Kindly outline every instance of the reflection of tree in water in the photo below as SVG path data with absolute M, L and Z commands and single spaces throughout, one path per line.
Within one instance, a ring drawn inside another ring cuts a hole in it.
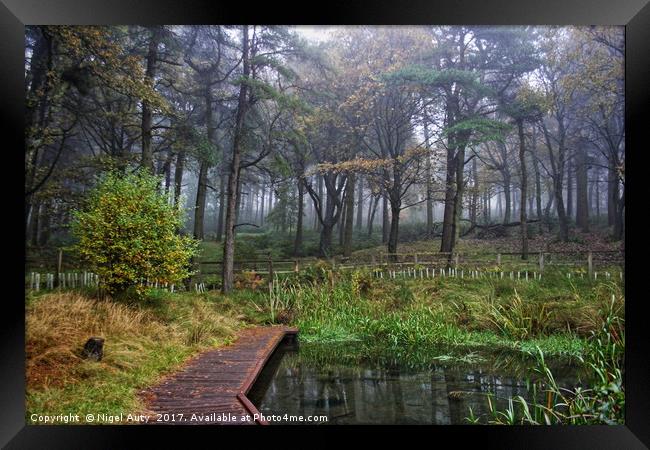
M 506 407 L 508 398 L 520 395 L 525 398 L 530 398 L 525 379 L 526 370 L 520 360 L 486 361 L 480 364 L 435 364 L 430 368 L 416 370 L 404 368 L 398 364 L 389 361 L 351 364 L 343 358 L 337 364 L 331 353 L 323 355 L 308 348 L 306 352 L 289 352 L 279 356 L 279 360 L 272 363 L 264 370 L 271 373 L 259 378 L 268 380 L 268 387 L 257 404 L 264 414 L 274 414 L 327 415 L 329 424 L 406 424 L 410 423 L 431 424 L 463 424 L 471 406 L 476 416 L 488 414 L 487 393 L 494 394 L 496 407 Z M 561 375 L 561 384 L 570 385 L 575 382 L 576 372 L 566 368 Z M 494 370 L 500 364 L 500 370 Z

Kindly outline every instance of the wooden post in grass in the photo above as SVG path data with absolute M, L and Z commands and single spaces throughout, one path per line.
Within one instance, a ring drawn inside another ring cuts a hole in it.
M 539 255 L 539 269 L 541 273 L 544 269 L 544 256 L 543 252 L 540 252 Z
M 500 266 L 501 264 L 501 255 L 499 252 L 497 255 L 497 265 Z
M 90 337 L 84 345 L 82 353 L 84 358 L 96 361 L 100 361 L 103 356 L 103 351 L 105 339 L 98 337 Z
M 297 259 L 295 260 L 294 261 L 294 272 L 298 273 L 299 271 L 299 263 Z
M 589 277 L 590 279 L 593 275 L 593 256 L 591 251 L 588 252 L 588 257 L 587 261 L 588 265 L 588 271 Z
M 55 277 L 54 284 L 56 287 L 60 287 L 60 282 L 59 275 L 62 271 L 62 253 L 63 253 L 62 249 L 59 249 L 58 253 L 57 264 L 57 270 L 56 270 L 54 275 Z
M 457 269 L 459 264 L 459 253 L 456 253 L 454 257 L 455 267 L 455 269 Z
M 417 265 L 418 263 L 418 257 L 417 253 L 414 253 L 414 264 Z
M 269 252 L 268 255 L 268 265 L 269 281 L 269 285 L 271 286 L 273 282 L 273 274 L 274 276 L 273 269 L 273 262 L 271 252 Z

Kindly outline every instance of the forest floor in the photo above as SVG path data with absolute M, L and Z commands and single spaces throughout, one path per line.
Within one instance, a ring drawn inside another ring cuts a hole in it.
M 445 278 L 380 280 L 369 270 L 337 271 L 323 263 L 300 273 L 279 279 L 270 295 L 267 285 L 239 280 L 239 289 L 226 297 L 216 290 L 204 293 L 152 290 L 144 301 L 97 300 L 93 290 L 29 293 L 26 300 L 27 421 L 32 413 L 57 415 L 69 411 L 115 415 L 140 412 L 144 408 L 137 396 L 138 391 L 154 384 L 197 353 L 229 343 L 240 329 L 248 326 L 281 323 L 299 327 L 301 341 L 329 345 L 353 342 L 360 345 L 361 350 L 352 355 L 352 359 L 389 356 L 407 365 L 428 365 L 436 358 L 465 360 L 481 349 L 501 349 L 532 355 L 539 347 L 546 355 L 576 359 L 584 356 L 592 333 L 601 329 L 613 312 L 624 321 L 624 282 L 617 278 L 607 279 L 567 278 L 563 272 L 548 269 L 543 280 Z M 531 241 L 532 248 L 592 250 L 614 250 L 620 245 L 593 233 L 566 244 L 555 243 L 553 237 L 540 237 Z M 464 239 L 459 243 L 459 251 L 517 251 L 518 238 L 512 237 L 487 241 Z M 82 359 L 79 352 L 87 339 L 95 335 L 105 337 L 105 358 L 98 363 Z M 439 243 L 429 240 L 402 244 L 400 252 L 432 251 Z M 358 252 L 380 251 L 381 247 Z
M 605 231 L 598 231 L 586 233 L 573 230 L 567 243 L 560 241 L 555 233 L 532 234 L 529 239 L 529 252 L 544 251 L 548 252 L 565 251 L 569 252 L 590 251 L 616 251 L 624 249 L 621 241 L 612 241 Z M 488 240 L 475 237 L 467 237 L 459 239 L 456 249 L 458 252 L 479 253 L 515 252 L 521 251 L 521 236 L 518 230 L 511 230 L 507 236 L 501 237 L 492 237 Z M 418 240 L 399 244 L 398 252 L 404 253 L 427 252 L 439 252 L 441 242 L 440 238 Z M 355 251 L 354 255 L 378 254 L 385 249 L 385 245 Z
M 531 233 L 529 240 L 529 252 L 541 251 L 554 252 L 618 251 L 623 250 L 623 242 L 610 239 L 607 229 L 598 229 L 588 233 L 572 230 L 568 242 L 561 242 L 555 233 Z M 239 234 L 237 256 L 242 259 L 265 259 L 270 251 L 274 258 L 292 258 L 291 254 L 293 247 L 291 237 L 270 232 Z M 518 229 L 509 229 L 507 236 L 484 238 L 478 238 L 476 234 L 461 238 L 458 242 L 456 250 L 462 253 L 480 253 L 519 252 L 521 248 L 521 237 Z M 398 245 L 398 253 L 438 252 L 440 248 L 441 238 L 427 239 L 417 239 L 417 234 L 413 240 L 402 242 Z M 361 257 L 373 255 L 378 256 L 381 252 L 386 253 L 386 245 L 381 243 L 381 236 L 376 234 L 370 238 L 365 235 L 363 240 L 355 239 L 355 249 L 352 256 Z M 220 261 L 222 257 L 222 246 L 220 242 L 204 241 L 202 245 L 202 253 L 198 261 Z M 305 237 L 306 256 L 315 257 L 317 250 L 318 234 L 314 232 L 306 232 Z

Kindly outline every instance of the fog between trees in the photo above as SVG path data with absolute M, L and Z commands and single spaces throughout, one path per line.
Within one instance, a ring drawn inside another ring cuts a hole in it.
M 521 228 L 523 258 L 526 254 L 529 233 L 551 228 L 561 240 L 568 241 L 570 226 L 586 232 L 601 217 L 615 240 L 624 236 L 624 36 L 622 27 L 498 27 L 446 26 L 390 27 L 329 27 L 326 35 L 315 27 L 308 33 L 286 26 L 27 26 L 26 31 L 25 70 L 26 81 L 25 228 L 29 246 L 42 247 L 65 243 L 72 211 L 83 203 L 84 193 L 95 184 L 96 175 L 110 171 L 148 170 L 161 176 L 160 190 L 188 211 L 185 231 L 200 239 L 224 242 L 223 291 L 231 290 L 236 232 L 269 229 L 293 235 L 293 254 L 304 255 L 303 231 L 319 232 L 318 256 L 331 257 L 338 242 L 344 255 L 350 255 L 355 237 L 380 233 L 389 253 L 399 252 L 400 224 L 421 224 L 423 237 L 440 237 L 440 251 L 451 253 L 462 234 L 499 224 Z

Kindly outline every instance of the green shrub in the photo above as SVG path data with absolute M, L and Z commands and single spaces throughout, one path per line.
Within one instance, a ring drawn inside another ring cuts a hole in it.
M 180 236 L 178 232 L 182 226 L 182 208 L 171 206 L 166 196 L 158 192 L 159 178 L 143 173 L 127 174 L 107 173 L 90 193 L 84 209 L 75 212 L 72 227 L 73 233 L 78 240 L 76 248 L 81 258 L 87 262 L 100 277 L 102 283 L 111 294 L 121 293 L 132 287 L 140 297 L 148 288 L 140 283 L 146 279 L 155 280 L 160 284 L 177 283 L 191 275 L 189 265 L 190 258 L 197 253 L 198 243 L 190 236 Z

